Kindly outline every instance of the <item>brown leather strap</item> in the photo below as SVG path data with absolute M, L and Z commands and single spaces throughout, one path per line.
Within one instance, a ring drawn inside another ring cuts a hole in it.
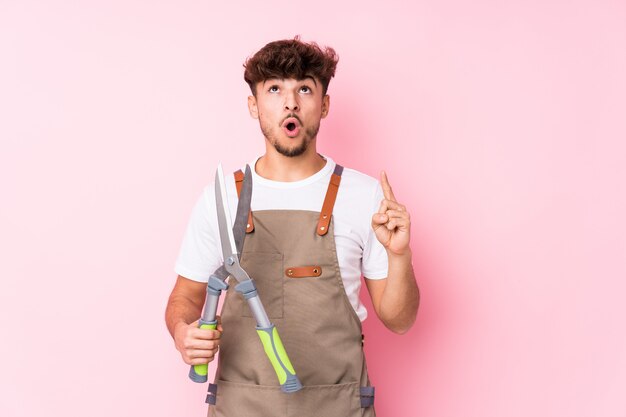
M 317 227 L 317 234 L 321 236 L 325 235 L 328 231 L 328 228 L 336 199 L 343 169 L 343 167 L 337 164 L 331 177 L 320 215 Z
M 241 170 L 237 170 L 234 174 L 237 192 L 238 197 L 240 196 L 244 178 L 244 174 Z M 251 233 L 254 229 L 254 227 L 251 209 L 248 218 L 246 233 Z
M 322 271 L 321 266 L 304 266 L 302 267 L 289 267 L 285 269 L 285 274 L 287 277 L 294 278 L 313 277 L 317 277 L 321 275 Z

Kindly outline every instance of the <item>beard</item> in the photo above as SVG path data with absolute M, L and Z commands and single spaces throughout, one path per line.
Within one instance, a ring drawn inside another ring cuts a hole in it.
M 319 123 L 306 129 L 305 130 L 302 142 L 296 146 L 290 147 L 283 146 L 278 140 L 278 136 L 281 132 L 277 134 L 262 122 L 260 121 L 261 130 L 266 139 L 276 150 L 280 154 L 287 157 L 296 157 L 302 155 L 307 150 L 310 143 L 316 137 L 320 127 Z

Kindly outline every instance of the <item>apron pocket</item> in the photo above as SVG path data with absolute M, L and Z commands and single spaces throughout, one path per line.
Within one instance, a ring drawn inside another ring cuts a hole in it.
M 363 410 L 360 406 L 360 399 L 359 382 L 331 385 L 304 386 L 300 391 L 289 394 L 282 392 L 279 386 L 270 386 L 230 382 L 217 380 L 216 404 L 210 406 L 208 416 L 214 417 L 363 417 Z
M 287 417 L 359 417 L 363 414 L 360 405 L 360 399 L 359 382 L 350 383 L 331 385 L 321 385 L 305 386 L 300 391 L 290 394 L 284 394 L 287 398 Z
M 282 392 L 279 386 L 269 386 L 229 382 L 220 380 L 217 383 L 216 404 L 210 407 L 209 416 L 214 417 L 279 417 L 286 416 L 286 397 L 289 395 Z
M 269 318 L 274 319 L 283 318 L 284 313 L 283 262 L 283 255 L 278 252 L 245 252 L 242 256 L 241 265 L 255 283 L 259 297 L 264 307 Z M 241 316 L 248 317 L 254 317 L 246 301 L 242 308 Z

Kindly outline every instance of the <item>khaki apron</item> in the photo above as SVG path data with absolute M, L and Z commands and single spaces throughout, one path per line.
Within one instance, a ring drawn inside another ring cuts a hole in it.
M 220 344 L 219 363 L 214 384 L 210 384 L 207 401 L 210 405 L 208 415 L 214 417 L 374 417 L 374 389 L 370 386 L 363 349 L 363 341 L 361 323 L 345 292 L 339 268 L 333 231 L 332 210 L 341 178 L 342 167 L 337 164 L 321 212 L 294 210 L 265 210 L 252 212 L 241 258 L 241 265 L 255 282 L 260 297 L 270 319 L 275 325 L 303 387 L 300 391 L 288 394 L 281 391 L 276 375 L 264 351 L 255 328 L 256 323 L 245 300 L 231 285 L 227 292 L 221 318 L 224 330 Z M 242 175 L 239 171 L 236 175 L 239 192 Z

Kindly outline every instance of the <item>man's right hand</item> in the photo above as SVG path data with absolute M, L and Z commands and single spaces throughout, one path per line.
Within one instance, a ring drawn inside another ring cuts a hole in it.
M 207 364 L 213 360 L 215 355 L 218 351 L 221 334 L 223 330 L 218 316 L 218 321 L 217 330 L 207 329 L 201 329 L 198 327 L 199 321 L 188 324 L 181 322 L 176 325 L 174 331 L 175 346 L 180 353 L 185 363 L 191 365 Z

